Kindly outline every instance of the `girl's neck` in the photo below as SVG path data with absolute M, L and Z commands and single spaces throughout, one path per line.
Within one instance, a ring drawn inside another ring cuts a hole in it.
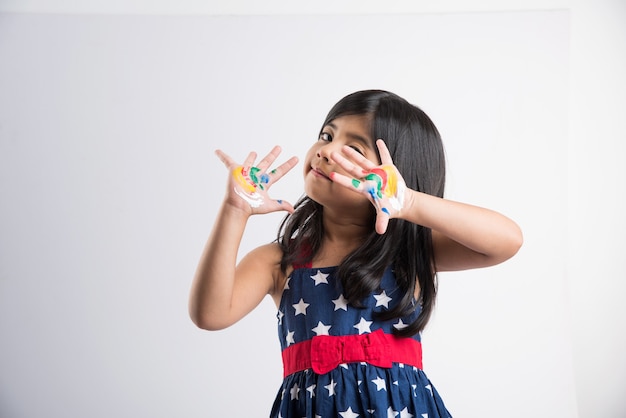
M 330 211 L 325 208 L 323 218 L 324 236 L 320 250 L 316 259 L 327 259 L 332 264 L 337 264 L 350 253 L 360 246 L 372 232 L 373 224 L 373 219 L 365 221 L 356 217 L 338 215 Z

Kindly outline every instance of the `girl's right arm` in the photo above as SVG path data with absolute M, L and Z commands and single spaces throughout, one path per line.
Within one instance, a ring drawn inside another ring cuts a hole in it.
M 280 153 L 280 147 L 275 147 L 256 167 L 252 166 L 257 156 L 251 152 L 243 165 L 237 165 L 230 157 L 218 150 L 217 154 L 228 168 L 230 172 L 228 189 L 210 236 L 206 244 L 196 271 L 191 290 L 189 308 L 191 318 L 198 327 L 211 330 L 223 329 L 235 323 L 258 305 L 265 295 L 274 291 L 279 272 L 280 250 L 276 244 L 261 246 L 244 257 L 237 266 L 237 256 L 239 247 L 248 218 L 253 214 L 260 214 L 282 210 L 293 211 L 293 207 L 287 202 L 272 200 L 267 193 L 268 189 L 297 163 L 297 158 L 293 157 L 272 172 L 265 172 Z

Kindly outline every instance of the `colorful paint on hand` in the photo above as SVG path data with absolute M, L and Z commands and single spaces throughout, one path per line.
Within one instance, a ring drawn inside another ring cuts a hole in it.
M 270 180 L 269 175 L 263 172 L 257 167 L 251 167 L 248 169 L 242 166 L 237 166 L 232 172 L 233 177 L 236 185 L 235 192 L 250 204 L 251 207 L 260 207 L 264 202 L 263 196 L 257 192 L 260 190 L 264 190 Z
M 377 207 L 385 213 L 390 214 L 389 209 L 383 206 L 381 202 L 384 196 L 387 198 L 393 209 L 397 211 L 401 210 L 403 206 L 405 186 L 403 181 L 398 177 L 396 169 L 391 165 L 384 165 L 370 170 L 363 179 L 367 182 L 366 189 Z M 355 179 L 353 182 L 354 187 L 359 187 L 360 181 Z

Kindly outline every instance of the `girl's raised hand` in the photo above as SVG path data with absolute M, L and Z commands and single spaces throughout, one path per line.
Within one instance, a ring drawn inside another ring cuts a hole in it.
M 343 168 L 352 177 L 334 172 L 330 173 L 330 178 L 335 182 L 344 186 L 356 192 L 366 195 L 375 206 L 377 213 L 375 229 L 377 233 L 382 234 L 386 231 L 389 219 L 397 217 L 404 206 L 406 184 L 393 162 L 390 154 L 383 140 L 379 139 L 376 142 L 381 159 L 381 165 L 377 165 L 353 149 L 346 146 L 342 148 L 342 154 L 333 151 L 332 157 L 333 161 Z
M 269 167 L 274 163 L 281 151 L 280 146 L 276 146 L 255 167 L 254 163 L 257 157 L 256 152 L 250 152 L 243 164 L 239 164 L 221 150 L 214 151 L 230 172 L 226 201 L 236 207 L 244 210 L 251 214 L 259 214 L 285 210 L 291 213 L 294 209 L 292 205 L 286 201 L 271 199 L 268 193 L 270 187 L 297 164 L 298 158 L 294 156 L 275 169 L 268 171 Z

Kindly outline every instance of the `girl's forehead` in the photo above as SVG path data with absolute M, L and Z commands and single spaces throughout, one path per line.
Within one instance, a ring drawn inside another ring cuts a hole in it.
M 375 140 L 371 136 L 371 118 L 367 115 L 343 115 L 345 116 L 340 116 L 328 122 L 326 126 L 331 128 L 336 131 L 345 133 L 349 135 L 358 136 L 364 138 L 373 145 Z
M 329 121 L 328 125 L 334 124 L 349 125 L 354 128 L 359 127 L 366 130 L 370 130 L 372 118 L 371 115 L 365 114 L 348 114 L 339 116 Z

